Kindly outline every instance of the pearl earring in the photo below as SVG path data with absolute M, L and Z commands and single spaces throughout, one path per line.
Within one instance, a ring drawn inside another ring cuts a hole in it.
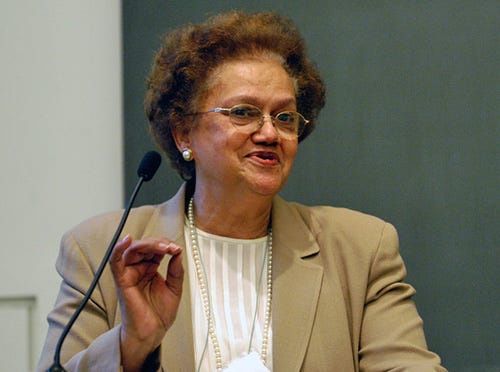
M 182 156 L 184 160 L 188 162 L 193 160 L 193 153 L 191 149 L 187 148 L 185 148 L 182 152 Z

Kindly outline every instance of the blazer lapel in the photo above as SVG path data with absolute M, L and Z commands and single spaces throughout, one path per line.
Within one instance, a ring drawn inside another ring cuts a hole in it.
M 311 231 L 300 215 L 280 198 L 276 197 L 273 206 L 273 304 L 272 308 L 273 346 L 273 369 L 279 371 L 297 371 L 301 368 L 306 352 L 315 316 L 323 275 L 323 267 L 307 262 L 304 258 L 319 253 L 319 247 Z
M 161 349 L 162 359 L 162 364 L 169 370 L 184 370 L 191 371 L 195 370 L 194 361 L 194 349 L 191 306 L 190 299 L 191 299 L 189 277 L 187 270 L 188 265 L 186 253 L 184 250 L 183 255 L 183 264 L 185 271 L 183 286 L 183 293 L 176 320 L 168 332 L 162 343 Z M 185 249 L 184 226 L 184 205 L 185 183 L 173 198 L 167 202 L 159 206 L 145 230 L 145 236 L 167 237 Z M 159 267 L 159 272 L 164 276 L 167 270 L 168 260 L 164 260 Z

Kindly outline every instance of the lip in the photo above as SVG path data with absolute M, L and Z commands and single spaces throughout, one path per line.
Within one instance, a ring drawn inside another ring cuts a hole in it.
M 252 159 L 260 164 L 265 165 L 276 165 L 280 163 L 281 161 L 279 156 L 277 153 L 270 151 L 254 151 L 250 153 L 245 157 Z

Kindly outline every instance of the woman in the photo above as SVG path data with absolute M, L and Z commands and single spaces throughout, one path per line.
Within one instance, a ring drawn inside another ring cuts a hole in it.
M 264 371 L 383 371 L 390 370 L 443 371 L 439 357 L 426 349 L 421 320 L 411 299 L 414 289 L 403 281 L 406 272 L 398 250 L 394 227 L 376 218 L 348 210 L 325 207 L 309 207 L 284 201 L 277 195 L 288 179 L 299 143 L 313 131 L 317 115 L 324 104 L 324 87 L 320 76 L 306 56 L 302 38 L 289 20 L 274 14 L 262 13 L 250 15 L 235 12 L 219 15 L 198 26 L 189 26 L 170 33 L 157 55 L 148 84 L 146 108 L 153 135 L 186 182 L 172 199 L 161 205 L 133 209 L 124 230 L 127 234 L 114 248 L 109 269 L 102 277 L 100 286 L 64 344 L 62 356 L 68 370 L 129 371 L 166 369 L 174 371 L 211 370 Z M 55 308 L 49 315 L 49 333 L 38 369 L 49 366 L 57 338 L 90 282 L 101 255 L 100 250 L 115 228 L 119 215 L 114 213 L 90 219 L 65 235 L 57 266 L 64 280 Z

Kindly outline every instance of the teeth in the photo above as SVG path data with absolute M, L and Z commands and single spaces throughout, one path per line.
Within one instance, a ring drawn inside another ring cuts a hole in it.
M 262 159 L 267 160 L 273 160 L 277 159 L 277 156 L 275 154 L 271 153 L 255 153 L 255 157 L 256 156 Z

